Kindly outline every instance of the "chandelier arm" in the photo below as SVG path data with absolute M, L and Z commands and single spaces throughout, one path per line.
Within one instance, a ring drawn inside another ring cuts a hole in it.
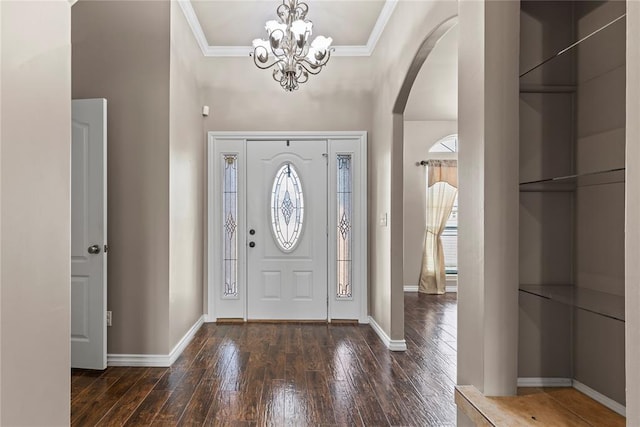
M 327 50 L 325 55 L 323 59 L 316 65 L 323 68 L 329 61 L 331 56 L 331 54 L 334 50 L 335 49 L 331 48 Z
M 312 63 L 306 60 L 302 61 L 297 64 L 311 75 L 316 75 L 320 73 L 322 69 L 321 67 L 314 67 Z M 310 67 L 307 66 L 310 65 Z
M 281 71 L 281 70 L 276 68 L 276 69 L 273 70 L 272 76 L 274 80 L 278 82 L 282 82 L 284 76 Z M 280 76 L 277 75 L 280 74 Z
M 302 69 L 306 70 L 304 67 L 300 66 L 300 73 L 296 75 L 296 81 L 300 84 L 306 83 L 309 79 L 309 73 L 304 71 L 302 71 Z
M 274 66 L 279 63 L 282 63 L 283 61 L 282 59 L 278 59 L 274 61 L 274 62 L 268 65 L 261 65 L 261 63 L 256 59 L 255 50 L 252 54 L 251 52 L 250 55 L 253 59 L 254 60 L 254 64 L 260 69 L 265 70 L 272 68 Z
M 303 67 L 310 73 L 314 75 L 315 75 L 319 74 L 322 69 L 327 63 L 329 59 L 330 55 L 329 51 L 326 57 L 325 58 L 322 62 L 317 64 L 313 63 L 304 57 L 299 63 L 302 67 Z M 308 64 L 309 68 L 307 66 Z
M 300 49 L 296 49 L 293 55 L 293 56 L 296 61 L 300 61 L 304 59 L 305 59 L 308 54 L 309 50 L 309 48 L 308 44 L 306 44 Z
M 282 19 L 285 24 L 286 22 L 286 17 L 291 13 L 290 10 L 289 6 L 286 4 L 286 0 L 283 0 L 283 3 L 277 7 L 276 11 L 277 15 Z
M 317 63 L 313 63 L 307 59 L 308 50 L 306 55 L 295 56 L 295 59 L 299 61 L 304 61 L 309 64 L 313 67 L 321 67 L 325 66 L 328 62 L 330 58 L 331 54 L 334 50 L 334 48 L 330 48 L 326 50 L 326 53 L 324 57 L 321 62 Z
M 309 9 L 308 5 L 304 2 L 298 2 L 295 9 L 296 11 L 296 17 L 301 20 L 305 20 L 307 14 Z

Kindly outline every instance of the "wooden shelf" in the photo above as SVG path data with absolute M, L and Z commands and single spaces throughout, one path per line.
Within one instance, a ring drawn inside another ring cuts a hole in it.
M 518 289 L 523 292 L 577 308 L 623 322 L 625 321 L 625 311 L 624 296 L 620 296 L 571 285 L 525 285 L 521 284 Z
M 558 94 L 575 93 L 578 88 L 574 85 L 552 85 L 530 84 L 520 83 L 520 93 L 541 93 Z
M 521 182 L 519 185 L 521 192 L 570 192 L 575 191 L 577 187 L 625 182 L 625 168 L 615 168 L 615 169 L 563 176 L 531 181 Z
M 560 58 L 569 54 L 575 54 L 575 48 L 586 42 L 597 39 L 598 35 L 605 32 L 609 29 L 613 28 L 617 25 L 626 25 L 626 13 L 625 13 L 606 24 L 589 34 L 566 47 L 558 51 L 544 60 L 528 69 L 520 74 L 521 79 L 536 70 L 551 62 L 553 63 L 556 58 Z

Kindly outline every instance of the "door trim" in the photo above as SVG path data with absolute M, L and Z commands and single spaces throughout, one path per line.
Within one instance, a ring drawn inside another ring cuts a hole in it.
M 238 315 L 227 316 L 218 306 L 218 292 L 221 292 L 221 274 L 218 261 L 222 258 L 218 243 L 222 238 L 218 208 L 220 175 L 217 154 L 231 152 L 239 153 L 239 190 L 246 194 L 245 186 L 246 171 L 245 166 L 246 140 L 326 140 L 328 144 L 328 155 L 346 152 L 354 154 L 354 165 L 358 167 L 359 172 L 354 178 L 353 189 L 358 195 L 356 203 L 357 215 L 354 215 L 354 243 L 359 248 L 354 259 L 353 275 L 354 279 L 353 290 L 359 296 L 350 301 L 339 301 L 331 295 L 334 288 L 330 279 L 335 276 L 335 263 L 331 261 L 337 243 L 335 233 L 328 233 L 328 268 L 329 286 L 327 286 L 328 298 L 328 321 L 335 319 L 344 320 L 345 306 L 351 314 L 348 318 L 364 323 L 369 323 L 368 312 L 368 255 L 367 239 L 368 235 L 367 182 L 367 131 L 329 132 L 216 132 L 212 131 L 208 133 L 207 148 L 207 251 L 205 294 L 205 322 L 214 322 L 219 318 L 233 318 L 247 320 L 246 282 L 239 285 L 241 294 L 235 302 L 238 306 L 234 312 Z M 246 280 L 246 226 L 244 218 L 238 218 L 238 231 L 239 259 L 238 264 L 239 280 Z M 330 161 L 327 180 L 329 200 L 327 204 L 328 214 L 328 226 L 333 227 L 336 208 L 335 191 L 331 186 L 335 182 L 332 178 L 335 168 Z M 239 197 L 239 213 L 244 209 L 245 203 L 244 197 Z M 352 149 L 345 149 L 349 141 Z M 221 150 L 223 144 L 226 148 Z

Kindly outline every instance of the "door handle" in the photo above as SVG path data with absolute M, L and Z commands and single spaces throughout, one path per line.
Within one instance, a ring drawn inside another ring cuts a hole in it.
M 87 250 L 89 254 L 99 254 L 101 250 L 100 246 L 98 245 L 91 245 Z
M 255 242 L 251 241 L 249 244 L 249 245 L 251 248 L 255 247 L 256 243 L 255 245 Z
M 255 235 L 256 232 L 255 229 L 250 229 L 249 234 L 251 235 Z

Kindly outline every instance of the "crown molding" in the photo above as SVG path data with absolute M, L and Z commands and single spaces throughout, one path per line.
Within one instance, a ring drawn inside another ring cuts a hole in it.
M 190 0 L 177 0 L 180 6 L 196 40 L 204 56 L 209 57 L 246 57 L 254 49 L 250 46 L 215 46 L 209 45 L 199 20 Z M 366 45 L 343 45 L 334 46 L 334 51 L 331 56 L 358 57 L 371 56 L 399 0 L 386 0 L 384 5 L 373 28 Z
M 397 5 L 398 0 L 386 0 L 386 1 L 373 29 L 368 40 L 366 47 L 369 53 L 367 56 L 370 56 L 373 52 L 383 32 Z
M 209 45 L 203 31 L 200 23 L 194 10 L 190 0 L 178 0 L 178 4 L 179 4 L 197 42 L 203 54 L 203 55 L 207 56 L 207 52 Z

